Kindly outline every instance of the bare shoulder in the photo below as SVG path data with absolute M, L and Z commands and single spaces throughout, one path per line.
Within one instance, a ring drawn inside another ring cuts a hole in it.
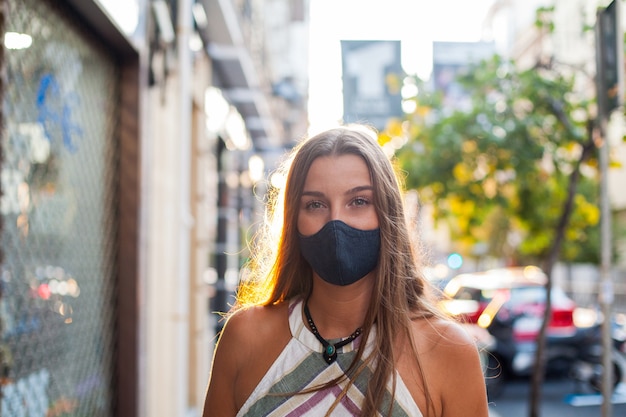
M 468 331 L 466 327 L 457 322 L 440 318 L 425 318 L 413 320 L 413 337 L 418 336 L 425 341 L 424 348 L 435 348 L 466 349 L 466 348 L 475 349 L 475 340 Z
M 405 365 L 403 379 L 408 375 L 409 383 L 414 383 L 412 393 L 419 395 L 427 390 L 437 410 L 436 415 L 447 417 L 453 417 L 469 415 L 476 416 L 487 416 L 488 412 L 485 386 L 478 346 L 474 337 L 464 326 L 456 322 L 440 318 L 420 318 L 412 322 L 412 339 L 417 351 L 419 372 L 415 372 L 415 368 L 410 365 Z M 404 352 L 410 351 L 410 347 L 405 347 Z M 421 374 L 421 378 L 410 377 Z M 427 387 L 423 386 L 427 380 Z
M 264 339 L 260 336 L 272 336 L 281 326 L 288 325 L 288 318 L 287 313 L 288 303 L 280 303 L 282 304 L 267 306 L 255 306 L 241 309 L 232 314 L 227 320 L 224 326 L 223 337 L 231 342 L 245 342 L 254 344 L 255 340 Z
M 238 367 L 248 369 L 252 361 L 256 363 L 263 363 L 274 359 L 273 355 L 277 356 L 280 351 L 276 352 L 268 346 L 268 341 L 274 341 L 277 345 L 282 340 L 286 344 L 290 337 L 288 318 L 288 303 L 282 303 L 277 305 L 267 306 L 255 306 L 239 310 L 230 316 L 225 324 L 219 345 L 228 352 L 235 352 L 239 356 Z
M 288 320 L 288 302 L 271 306 L 257 306 L 239 310 L 229 316 L 224 326 L 217 344 L 214 356 L 205 403 L 205 415 L 210 409 L 215 415 L 226 416 L 235 415 L 237 411 L 243 404 L 289 340 L 290 334 Z

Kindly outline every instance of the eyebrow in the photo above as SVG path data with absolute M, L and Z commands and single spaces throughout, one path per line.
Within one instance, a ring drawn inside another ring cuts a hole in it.
M 371 191 L 373 190 L 373 186 L 367 185 L 365 186 L 358 186 L 350 189 L 345 192 L 344 195 L 349 195 L 357 193 L 364 191 Z M 305 191 L 307 190 L 303 191 L 302 196 L 324 197 L 324 193 L 317 191 Z

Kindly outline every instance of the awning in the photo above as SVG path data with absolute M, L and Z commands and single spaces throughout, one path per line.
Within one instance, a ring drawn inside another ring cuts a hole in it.
M 268 101 L 261 89 L 258 76 L 253 64 L 252 58 L 244 43 L 239 17 L 231 0 L 198 0 L 205 7 L 208 23 L 202 30 L 204 38 L 208 41 L 206 46 L 207 52 L 213 63 L 213 86 L 220 88 L 228 101 L 234 105 L 243 118 L 247 129 L 256 148 L 265 148 L 274 144 L 278 137 L 270 111 Z

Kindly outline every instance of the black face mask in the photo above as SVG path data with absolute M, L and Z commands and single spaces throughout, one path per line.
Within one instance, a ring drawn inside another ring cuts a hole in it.
M 312 268 L 322 279 L 331 284 L 343 286 L 352 284 L 362 278 L 374 269 L 378 262 L 380 247 L 380 232 L 379 228 L 372 230 L 362 230 L 353 228 L 339 220 L 332 220 L 325 225 L 316 233 L 309 236 L 300 235 L 301 252 Z

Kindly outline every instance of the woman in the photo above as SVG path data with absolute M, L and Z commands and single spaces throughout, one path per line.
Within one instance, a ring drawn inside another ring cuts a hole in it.
M 266 242 L 257 246 L 266 252 L 252 262 L 251 275 L 238 293 L 238 302 L 225 325 L 216 349 L 204 409 L 204 416 L 336 416 L 355 415 L 477 417 L 488 415 L 485 387 L 477 349 L 471 337 L 437 310 L 429 295 L 430 287 L 419 271 L 405 220 L 400 186 L 393 167 L 378 144 L 375 132 L 362 126 L 352 125 L 323 132 L 303 142 L 294 150 L 284 192 L 283 216 L 273 213 L 282 226 L 277 247 Z M 270 267 L 263 273 L 262 262 L 269 260 Z

